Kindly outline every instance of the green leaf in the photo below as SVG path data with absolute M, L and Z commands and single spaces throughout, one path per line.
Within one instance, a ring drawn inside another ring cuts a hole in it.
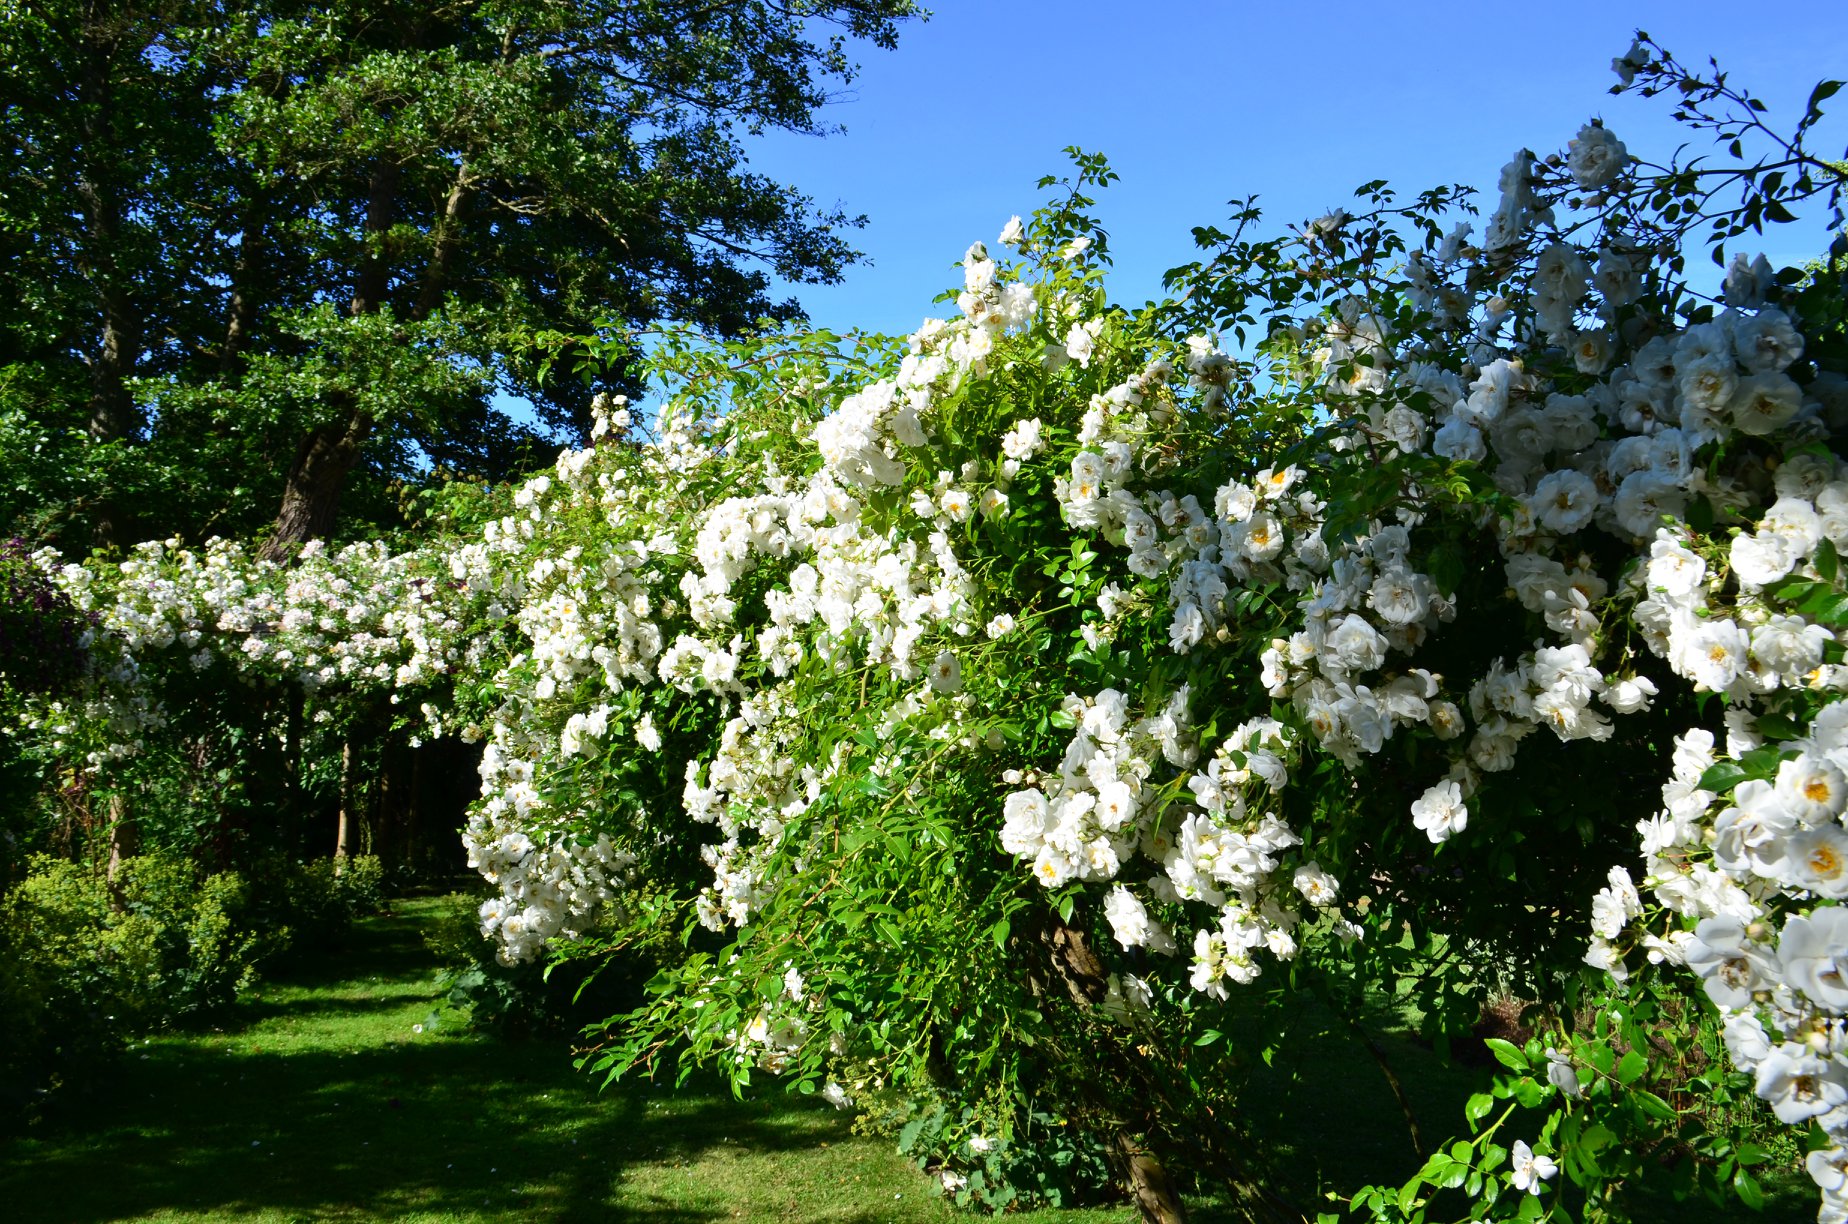
M 1629 1085 L 1645 1073 L 1648 1068 L 1648 1061 L 1641 1051 L 1633 1049 L 1626 1053 L 1616 1066 L 1614 1076 L 1620 1084 Z
M 1785 741 L 1800 738 L 1804 735 L 1805 730 L 1788 717 L 1774 713 L 1761 716 L 1756 723 L 1756 728 L 1765 738 L 1775 741 Z
M 1454 544 L 1446 542 L 1433 550 L 1427 562 L 1426 569 L 1432 581 L 1439 591 L 1447 596 L 1453 595 L 1461 584 L 1466 572 L 1466 564 L 1462 552 Z
M 1719 761 L 1703 772 L 1697 788 L 1719 794 L 1726 793 L 1751 776 L 1748 772 L 1737 763 L 1732 761 Z
M 1632 1097 L 1648 1116 L 1658 1121 L 1672 1123 L 1680 1117 L 1669 1103 L 1653 1093 L 1639 1089 L 1632 1092 Z
M 1743 754 L 1739 759 L 1739 764 L 1746 770 L 1748 777 L 1761 780 L 1770 780 L 1775 776 L 1783 755 L 1783 750 L 1773 745 L 1766 745 Z
M 1839 594 L 1804 605 L 1804 611 L 1826 626 L 1838 628 L 1848 624 L 1848 594 Z
M 1766 594 L 1774 599 L 1790 603 L 1798 603 L 1813 596 L 1830 593 L 1831 587 L 1801 576 L 1791 576 L 1773 583 L 1764 588 Z
M 1746 1142 L 1739 1145 L 1735 1153 L 1735 1160 L 1739 1165 L 1744 1166 L 1762 1163 L 1771 1158 L 1770 1151 L 1757 1143 Z
M 1219 1030 L 1208 1030 L 1199 1036 L 1193 1043 L 1195 1047 L 1203 1047 L 1211 1045 L 1220 1040 L 1223 1035 Z
M 1741 1167 L 1736 1170 L 1732 1179 L 1732 1186 L 1741 1203 L 1753 1211 L 1762 1211 L 1765 1201 L 1762 1189 L 1756 1180 L 1747 1169 Z
M 1509 1041 L 1499 1038 L 1487 1038 L 1484 1043 L 1499 1062 L 1513 1070 L 1524 1072 L 1530 1069 L 1530 1064 L 1523 1052 Z
M 1433 1180 L 1433 1184 L 1441 1189 L 1452 1189 L 1462 1185 L 1471 1173 L 1471 1166 L 1466 1162 L 1469 1144 L 1459 1144 L 1466 1151 L 1466 1155 L 1462 1160 L 1452 1155 L 1452 1162 Z
M 1824 581 L 1832 584 L 1836 581 L 1839 570 L 1839 560 L 1837 552 L 1831 540 L 1826 536 L 1821 538 L 1812 554 L 1812 564 Z

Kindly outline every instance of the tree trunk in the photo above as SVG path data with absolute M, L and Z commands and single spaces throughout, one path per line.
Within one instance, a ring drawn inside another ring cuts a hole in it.
M 377 780 L 370 807 L 370 817 L 365 826 L 364 854 L 380 855 L 379 837 L 390 819 L 390 805 L 394 800 L 396 789 L 393 782 L 393 754 L 389 740 L 381 744 Z
M 1112 1145 L 1113 1152 L 1123 1170 L 1132 1199 L 1145 1224 L 1186 1224 L 1187 1216 L 1184 1204 L 1158 1160 L 1134 1142 L 1127 1133 L 1120 1133 Z
M 119 173 L 119 146 L 112 125 L 117 112 L 112 65 L 119 46 L 108 32 L 111 14 L 92 13 L 84 31 L 87 55 L 77 91 L 85 112 L 81 170 L 76 190 L 84 221 L 84 237 L 78 260 L 94 288 L 102 324 L 98 348 L 88 358 L 91 388 L 87 434 L 92 443 L 105 443 L 132 438 L 140 421 L 127 383 L 137 366 L 142 346 L 141 328 L 130 286 L 120 272 L 115 252 L 122 239 L 123 205 L 116 177 Z M 126 537 L 123 508 L 107 489 L 96 504 L 95 543 L 107 546 Z
M 137 424 L 134 402 L 126 384 L 138 361 L 139 349 L 138 326 L 128 294 L 119 286 L 105 285 L 99 291 L 103 322 L 100 346 L 90 363 L 92 390 L 87 434 L 92 441 L 103 442 L 124 439 L 132 434 Z
M 339 788 L 339 806 L 334 854 L 334 870 L 336 875 L 341 873 L 349 856 L 351 841 L 351 826 L 355 816 L 355 792 L 353 772 L 353 745 L 351 739 L 347 737 L 342 746 Z
M 1116 1133 L 1110 1144 L 1121 1174 L 1145 1224 L 1185 1224 L 1187 1213 L 1183 1202 L 1158 1160 L 1138 1141 L 1127 1127 Z M 1082 1009 L 1094 1008 L 1108 996 L 1108 971 L 1083 929 L 1069 924 L 1054 912 L 1042 934 L 1055 973 L 1075 1005 Z
M 314 428 L 302 440 L 288 474 L 275 527 L 259 554 L 261 559 L 281 562 L 293 551 L 292 546 L 331 535 L 337 518 L 340 493 L 348 473 L 359 461 L 362 445 L 376 424 L 370 414 L 343 395 L 345 413 L 336 416 L 334 424 Z M 389 283 L 390 263 L 387 236 L 394 219 L 396 194 L 402 170 L 395 162 L 381 161 L 375 168 L 370 183 L 362 253 L 350 311 L 355 316 L 375 313 L 380 309 Z
M 1100 1101 L 1105 1110 L 1127 1119 L 1109 1141 L 1124 1183 L 1146 1224 L 1184 1224 L 1187 1218 L 1185 1205 L 1150 1144 L 1174 1140 L 1175 1132 L 1187 1130 L 1188 1119 L 1170 1117 L 1165 1127 L 1161 1124 L 1165 1070 L 1140 1063 L 1141 1055 L 1129 1047 L 1120 1052 L 1134 1062 L 1147 1091 L 1125 1112 L 1121 1102 Z M 1091 1010 L 1108 997 L 1108 971 L 1082 927 L 1067 922 L 1056 913 L 1049 914 L 1040 934 L 1053 975 L 1079 1010 Z M 1231 1196 L 1234 1217 L 1255 1224 L 1304 1224 L 1306 1216 L 1288 1201 L 1253 1178 L 1227 1142 L 1207 1148 L 1204 1171 Z M 1177 1141 L 1200 1152 L 1198 1133 Z M 1133 1124 L 1140 1113 L 1141 1135 Z
M 132 807 L 126 795 L 116 792 L 110 794 L 107 803 L 109 822 L 109 854 L 106 877 L 111 909 L 120 914 L 125 908 L 125 898 L 119 878 L 124 862 L 139 853 L 139 832 Z
M 386 246 L 388 233 L 395 219 L 396 194 L 402 171 L 396 162 L 382 161 L 375 167 L 369 187 L 364 236 L 365 249 L 362 255 L 354 295 L 348 308 L 354 316 L 376 313 L 382 305 L 389 281 L 391 255 Z
M 411 748 L 411 797 L 406 809 L 396 861 L 400 866 L 410 866 L 414 862 L 419 833 L 428 801 L 426 794 L 429 779 L 425 764 L 432 745 L 425 743 Z
M 441 306 L 451 264 L 460 242 L 461 221 L 470 195 L 470 185 L 475 181 L 465 163 L 458 167 L 457 176 L 447 197 L 444 208 L 434 227 L 434 245 L 412 316 L 416 320 L 426 319 Z
M 285 801 L 284 827 L 292 855 L 300 852 L 303 839 L 305 821 L 302 770 L 305 695 L 299 686 L 289 684 L 286 696 L 284 761 Z
M 315 429 L 302 439 L 288 476 L 275 528 L 259 553 L 259 559 L 281 562 L 293 553 L 293 547 L 314 539 L 325 539 L 332 533 L 337 517 L 339 498 L 345 477 L 360 458 L 362 444 L 374 425 L 371 417 L 361 409 L 352 408 L 343 428 L 325 427 Z
M 269 195 L 261 182 L 254 185 L 241 227 L 237 260 L 233 270 L 225 333 L 220 356 L 220 376 L 234 385 L 241 380 L 244 369 L 244 351 L 248 346 L 259 306 L 258 287 L 266 251 Z

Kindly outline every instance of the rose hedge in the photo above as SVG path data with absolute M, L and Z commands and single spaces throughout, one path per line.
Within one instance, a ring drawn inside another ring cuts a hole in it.
M 1848 825 L 1844 549 L 1848 536 L 1840 168 L 1806 149 L 1831 82 L 1782 136 L 1751 97 L 1641 41 L 1615 64 L 1624 89 L 1667 93 L 1732 159 L 1650 166 L 1594 122 L 1550 159 L 1518 152 L 1478 237 L 1466 193 L 1364 187 L 1356 205 L 1273 240 L 1202 229 L 1203 262 L 1171 274 L 1174 300 L 1127 311 L 1104 292 L 1107 243 L 1086 211 L 1108 169 L 1082 154 L 1060 200 L 966 253 L 954 311 L 897 342 L 816 334 L 713 347 L 669 334 L 650 355 L 663 392 L 647 423 L 604 402 L 594 443 L 523 485 L 478 539 L 406 553 L 314 551 L 292 570 L 254 565 L 234 546 L 146 549 L 122 568 L 66 567 L 61 582 L 109 631 L 116 662 L 86 702 L 40 714 L 103 770 L 164 716 L 158 673 L 225 666 L 330 694 L 372 684 L 483 745 L 483 790 L 465 836 L 472 862 L 501 892 L 481 913 L 504 958 L 611 955 L 679 928 L 686 950 L 586 1061 L 611 1075 L 717 1061 L 742 1085 L 761 1071 L 888 1119 L 958 1200 L 994 1207 L 1120 1178 L 1154 1219 L 1179 1210 L 1170 1173 L 1218 1183 L 1254 1219 L 1301 1214 L 1278 1180 L 1259 1067 L 1290 1035 L 1252 996 L 1304 995 L 1358 1027 L 1366 999 L 1401 998 L 1439 1045 L 1464 1035 L 1493 995 L 1525 1001 L 1523 1041 L 1491 1043 L 1506 1071 L 1405 1184 L 1351 1193 L 1346 1208 L 1379 1219 L 1609 1216 L 1649 1186 L 1755 1201 L 1762 1126 L 1713 1100 L 1757 1098 L 1807 1151 L 1825 1220 L 1848 1220 Z M 1835 248 L 1807 272 L 1732 255 L 1734 240 L 1819 201 L 1832 209 Z M 1691 286 L 1687 261 L 1709 250 L 1727 271 L 1713 297 Z

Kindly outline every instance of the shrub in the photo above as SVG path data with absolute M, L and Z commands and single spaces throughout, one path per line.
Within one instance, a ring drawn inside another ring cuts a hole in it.
M 358 855 L 331 864 L 333 872 L 333 893 L 346 909 L 350 919 L 381 912 L 386 906 L 388 873 L 383 861 L 376 855 Z
M 602 942 L 593 940 L 582 949 L 587 955 L 548 963 L 531 961 L 509 962 L 500 955 L 500 946 L 482 932 L 480 914 L 486 892 L 448 894 L 439 921 L 425 934 L 425 944 L 446 971 L 441 983 L 447 994 L 432 1021 L 471 1024 L 505 1035 L 517 1036 L 574 1031 L 603 1016 L 641 1004 L 643 983 L 671 958 L 672 930 L 658 927 L 655 939 L 630 941 L 620 953 L 607 953 Z
M 113 886 L 95 867 L 40 855 L 30 860 L 24 880 L 0 899 L 0 1029 L 9 1035 L 0 1056 L 0 1104 L 14 1120 L 28 1116 L 55 1088 L 86 1079 L 130 1036 L 220 1011 L 254 983 L 259 969 L 293 947 L 332 946 L 344 933 L 355 914 L 377 908 L 382 871 L 376 859 L 355 859 L 337 880 L 328 864 L 260 866 L 255 878 L 229 871 L 205 874 L 181 855 L 159 851 L 124 860 Z
M 97 617 L 78 608 L 68 593 L 58 588 L 37 562 L 27 542 L 15 538 L 0 542 L 0 685 L 38 694 L 68 691 L 91 672 L 93 662 L 88 644 Z
M 85 740 L 99 763 L 153 722 L 153 676 L 197 642 L 199 667 L 300 691 L 392 682 L 432 731 L 485 744 L 465 845 L 494 892 L 477 912 L 499 950 L 456 937 L 457 990 L 495 1017 L 544 1013 L 551 988 L 659 964 L 641 1006 L 615 1017 L 587 1065 L 610 1076 L 716 1063 L 740 1088 L 768 1074 L 841 1103 L 895 1095 L 904 1143 L 960 1194 L 989 1203 L 1093 1179 L 1107 1161 L 1154 1218 L 1176 1209 L 1162 1160 L 1227 1189 L 1251 1217 L 1287 1216 L 1261 1066 L 1289 1041 L 1289 1012 L 1252 999 L 1313 999 L 1364 1049 L 1367 1006 L 1402 1001 L 1440 1054 L 1502 993 L 1537 1001 L 1528 1029 L 1481 1040 L 1501 1070 L 1464 1108 L 1460 1131 L 1401 1184 L 1351 1193 L 1349 1207 L 1377 1218 L 1619 1216 L 1650 1187 L 1755 1202 L 1754 1116 L 1676 1109 L 1689 1048 L 1725 1048 L 1708 1090 L 1761 1096 L 1802 1141 L 1831 1218 L 1848 1218 L 1848 907 L 1848 469 L 1848 351 L 1839 280 L 1750 260 L 1730 243 L 1822 200 L 1839 232 L 1848 171 L 1804 148 L 1835 83 L 1821 84 L 1787 137 L 1723 74 L 1690 71 L 1644 39 L 1616 64 L 1623 87 L 1667 95 L 1729 154 L 1654 168 L 1594 120 L 1552 158 L 1518 152 L 1480 235 L 1467 193 L 1362 187 L 1354 203 L 1277 237 L 1202 228 L 1203 262 L 1169 274 L 1176 300 L 1131 310 L 1109 302 L 1107 237 L 1087 212 L 1109 168 L 1083 153 L 1055 204 L 966 251 L 955 310 L 901 341 L 777 336 L 712 347 L 672 335 L 649 347 L 664 394 L 645 440 L 627 409 L 599 400 L 594 441 L 526 482 L 478 540 L 404 553 L 311 547 L 286 575 L 230 546 L 143 545 L 126 565 L 66 577 L 106 603 L 124 653 Z M 1687 281 L 1702 253 L 1729 268 L 1717 295 Z

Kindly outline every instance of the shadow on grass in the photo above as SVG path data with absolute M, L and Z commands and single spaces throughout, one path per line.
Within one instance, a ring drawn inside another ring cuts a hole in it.
M 298 966 L 266 1001 L 241 1005 L 216 1031 L 161 1038 L 130 1051 L 110 1085 L 57 1129 L 0 1146 L 0 1200 L 9 1219 L 68 1224 L 207 1213 L 297 1220 L 381 1219 L 413 1214 L 551 1220 L 649 1219 L 675 1223 L 729 1218 L 729 1210 L 650 1197 L 616 1203 L 626 1171 L 688 1163 L 721 1144 L 760 1153 L 805 1149 L 847 1137 L 845 1119 L 795 1102 L 741 1103 L 717 1094 L 677 1095 L 641 1084 L 598 1094 L 593 1080 L 574 1071 L 559 1043 L 510 1044 L 480 1035 L 412 1033 L 435 994 L 423 948 L 413 939 L 373 940 L 350 962 Z M 359 997 L 355 970 L 381 973 L 383 996 Z M 339 992 L 314 992 L 316 978 Z
M 304 957 L 211 1029 L 165 1037 L 130 1051 L 109 1083 L 59 1126 L 0 1147 L 0 1218 L 54 1224 L 185 1218 L 338 1221 L 397 1219 L 564 1221 L 625 1220 L 678 1224 L 748 1218 L 864 1224 L 948 1217 L 924 1180 L 894 1157 L 888 1167 L 870 1154 L 889 1145 L 850 1141 L 846 1117 L 782 1095 L 740 1103 L 712 1085 L 623 1084 L 599 1094 L 595 1080 L 573 1071 L 558 1041 L 506 1042 L 479 1034 L 413 1033 L 438 994 L 418 928 L 426 911 L 412 904 L 398 917 L 361 924 L 347 953 Z M 1402 1117 L 1380 1070 L 1330 1013 L 1299 996 L 1279 1019 L 1291 1037 L 1274 1067 L 1259 1070 L 1250 1100 L 1263 1102 L 1268 1136 L 1283 1148 L 1282 1183 L 1310 1210 L 1331 1208 L 1315 1191 L 1403 1180 L 1417 1165 Z M 1393 1033 L 1397 1018 L 1383 1013 L 1365 1017 L 1411 1098 L 1428 1144 L 1458 1130 L 1463 1099 L 1486 1082 L 1489 1072 L 1444 1066 L 1433 1053 Z M 1814 1218 L 1814 1198 L 1807 1185 L 1782 1184 L 1761 1222 Z M 1741 1217 L 1667 1202 L 1639 1206 L 1638 1220 L 1695 1224 Z M 1196 1224 L 1228 1223 L 1237 1217 L 1205 1187 L 1193 1210 Z M 905 1210 L 880 1211 L 847 1185 L 863 1174 L 879 1200 L 902 1188 Z
M 817 1114 L 766 1111 L 722 1098 L 649 1099 L 645 1093 L 610 1095 L 598 1103 L 553 1050 L 518 1051 L 496 1060 L 473 1039 L 437 1039 L 358 1053 L 207 1053 L 177 1045 L 160 1047 L 127 1070 L 87 1137 L 58 1145 L 27 1141 L 0 1175 L 0 1198 L 25 1220 L 85 1222 L 132 1218 L 163 1209 L 384 1217 L 410 1210 L 443 1213 L 506 1206 L 529 1218 L 601 1218 L 624 1164 L 689 1160 L 721 1142 L 763 1152 L 803 1149 L 845 1133 L 837 1120 Z M 677 1209 L 671 1219 L 719 1218 Z
M 429 1004 L 434 994 L 426 981 L 421 988 L 407 986 L 393 990 L 379 989 L 365 993 L 304 995 L 296 997 L 262 997 L 240 1004 L 234 1022 L 239 1029 L 270 1021 L 333 1015 L 356 1016 L 402 1009 L 419 1001 Z

